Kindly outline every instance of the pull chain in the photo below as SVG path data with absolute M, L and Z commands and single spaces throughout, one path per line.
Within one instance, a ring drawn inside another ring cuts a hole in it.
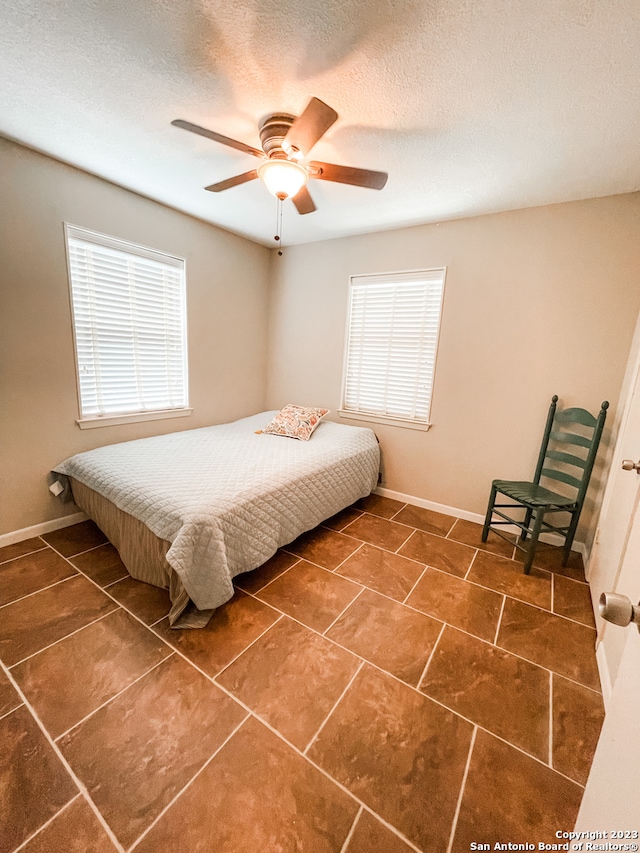
M 274 236 L 274 240 L 279 243 L 280 247 L 282 246 L 281 240 L 282 230 L 282 199 L 277 198 L 276 221 L 276 235 Z M 278 253 L 279 256 L 282 256 L 281 248 L 279 248 Z

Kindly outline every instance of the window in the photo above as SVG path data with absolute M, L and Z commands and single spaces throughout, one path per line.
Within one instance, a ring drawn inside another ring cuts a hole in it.
M 182 259 L 72 226 L 65 226 L 76 354 L 80 408 L 79 424 L 82 428 L 124 422 L 190 414 L 188 403 L 186 328 L 185 263 Z
M 410 272 L 350 277 L 349 310 L 341 413 L 346 416 L 385 421 L 422 429 L 428 428 L 444 286 L 445 268 Z

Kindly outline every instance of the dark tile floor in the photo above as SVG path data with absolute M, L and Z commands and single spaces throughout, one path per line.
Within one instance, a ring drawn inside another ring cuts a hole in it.
M 236 593 L 203 630 L 175 631 L 167 627 L 168 593 L 130 579 L 113 548 L 91 521 L 0 550 L 0 853 L 106 853 L 110 851 L 193 853 L 295 853 L 461 853 L 476 844 L 554 842 L 556 830 L 572 830 L 603 717 L 594 652 L 595 631 L 589 595 L 579 557 L 562 570 L 557 549 L 544 545 L 529 577 L 524 575 L 512 547 L 497 537 L 481 547 L 479 525 L 373 495 L 278 552 L 264 567 L 236 579 Z

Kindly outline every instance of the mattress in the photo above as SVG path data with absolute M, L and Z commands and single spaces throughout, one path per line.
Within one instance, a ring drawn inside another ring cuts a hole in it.
M 110 445 L 72 456 L 54 469 L 56 473 L 71 478 L 145 526 L 157 538 L 169 543 L 163 558 L 186 594 L 180 607 L 190 600 L 200 612 L 215 609 L 233 596 L 233 577 L 262 565 L 276 550 L 376 488 L 379 468 L 379 446 L 372 430 L 323 421 L 308 442 L 257 432 L 277 413 L 266 412 L 231 423 Z M 92 516 L 91 508 L 80 506 Z

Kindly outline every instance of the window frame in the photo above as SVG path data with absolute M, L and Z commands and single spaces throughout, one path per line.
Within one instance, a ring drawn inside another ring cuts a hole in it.
M 344 348 L 341 394 L 341 401 L 338 413 L 341 417 L 424 431 L 429 430 L 432 425 L 431 416 L 432 411 L 440 336 L 442 323 L 447 270 L 446 266 L 380 273 L 358 274 L 349 276 L 348 302 Z M 403 278 L 410 281 L 419 281 L 421 276 L 425 276 L 426 287 L 435 274 L 440 274 L 441 287 L 439 303 L 438 323 L 435 332 L 435 343 L 433 351 L 433 366 L 431 374 L 431 393 L 429 398 L 426 419 L 404 417 L 360 409 L 350 409 L 346 407 L 347 377 L 350 351 L 354 285 L 366 286 L 370 284 L 403 284 Z
M 82 429 L 89 429 L 107 426 L 189 416 L 194 410 L 189 404 L 189 362 L 186 283 L 186 260 L 176 255 L 68 223 L 63 223 L 67 269 L 68 290 L 71 314 L 78 412 L 77 425 Z M 182 344 L 182 367 L 184 378 L 184 405 L 169 408 L 149 409 L 108 413 L 83 413 L 76 317 L 76 307 L 74 303 L 70 242 L 73 238 L 128 254 L 132 256 L 162 262 L 170 261 L 169 265 L 180 269 L 180 285 Z

